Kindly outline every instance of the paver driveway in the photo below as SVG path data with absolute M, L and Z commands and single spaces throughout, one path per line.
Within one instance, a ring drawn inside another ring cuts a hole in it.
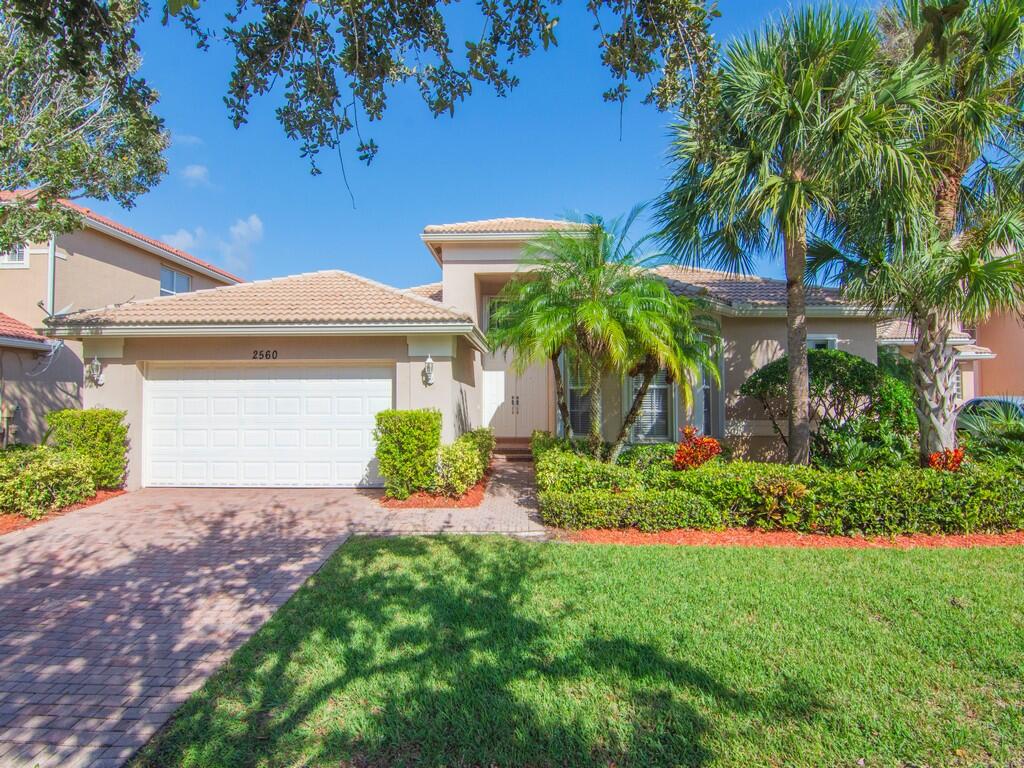
M 119 766 L 131 756 L 169 716 L 351 533 L 497 532 L 535 534 L 544 532 L 533 512 L 531 465 L 498 463 L 484 504 L 476 510 L 380 510 L 372 494 L 350 490 L 274 490 L 150 489 L 128 494 L 41 525 L 0 537 L 0 766 Z

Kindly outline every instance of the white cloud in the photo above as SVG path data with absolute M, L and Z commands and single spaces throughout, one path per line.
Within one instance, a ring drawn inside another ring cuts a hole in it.
M 228 237 L 219 239 L 217 245 L 224 266 L 229 270 L 235 272 L 244 272 L 248 269 L 254 247 L 263 239 L 264 230 L 262 221 L 257 214 L 253 213 L 247 217 L 236 220 L 229 229 Z
M 205 237 L 205 232 L 201 226 L 193 230 L 188 230 L 184 228 L 180 228 L 173 233 L 162 235 L 160 239 L 167 244 L 184 251 L 190 251 L 195 250 Z
M 209 170 L 207 166 L 200 164 L 187 164 L 181 172 L 182 177 L 189 186 L 209 185 Z
M 173 132 L 171 136 L 172 145 L 187 146 L 196 146 L 204 144 L 203 139 L 197 135 L 185 133 Z

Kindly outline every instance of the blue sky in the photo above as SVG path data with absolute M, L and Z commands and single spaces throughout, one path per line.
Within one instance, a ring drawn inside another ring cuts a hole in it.
M 503 99 L 481 87 L 449 117 L 432 118 L 413 88 L 396 89 L 383 120 L 363 128 L 382 148 L 369 168 L 357 160 L 351 144 L 343 159 L 356 204 L 354 209 L 336 156 L 321 156 L 322 175 L 312 177 L 297 145 L 286 138 L 274 117 L 275 95 L 254 102 L 249 124 L 234 130 L 222 100 L 232 61 L 227 49 L 215 42 L 208 52 L 199 51 L 181 25 L 162 26 L 151 18 L 141 31 L 143 73 L 160 94 L 158 109 L 172 134 L 168 176 L 129 211 L 101 201 L 91 204 L 103 213 L 251 279 L 340 267 L 402 288 L 438 279 L 440 273 L 417 236 L 426 224 L 515 215 L 556 217 L 572 210 L 614 216 L 659 194 L 668 173 L 665 157 L 672 117 L 632 98 L 624 108 L 621 139 L 618 107 L 600 99 L 609 81 L 599 61 L 595 35 L 580 3 L 568 2 L 560 11 L 559 46 L 516 65 L 522 83 Z M 725 0 L 714 30 L 720 41 L 755 28 L 769 15 L 784 9 L 784 3 Z M 778 265 L 762 262 L 758 271 L 777 276 Z

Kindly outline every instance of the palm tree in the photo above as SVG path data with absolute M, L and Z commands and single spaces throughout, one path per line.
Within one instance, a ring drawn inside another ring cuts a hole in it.
M 930 196 L 921 208 L 903 209 L 892 200 L 863 190 L 846 205 L 839 220 L 813 248 L 811 270 L 829 265 L 851 294 L 897 310 L 910 319 L 915 332 L 914 377 L 922 464 L 932 452 L 953 448 L 956 440 L 954 402 L 956 360 L 949 347 L 949 336 L 962 326 L 982 322 L 994 311 L 1024 307 L 1024 201 L 1021 194 L 1024 177 L 1023 125 L 1020 111 L 1024 93 L 1021 46 L 1024 41 L 1024 0 L 986 0 L 935 7 L 901 2 L 882 11 L 880 19 L 887 65 L 896 70 L 910 62 L 931 64 L 935 73 L 926 91 L 927 100 L 917 119 L 906 123 L 905 140 L 919 143 L 927 159 L 922 176 Z
M 805 290 L 804 278 L 808 230 L 813 222 L 831 217 L 845 188 L 882 183 L 914 193 L 915 168 L 922 162 L 913 144 L 901 142 L 902 126 L 925 78 L 921 67 L 904 67 L 879 74 L 879 38 L 871 18 L 864 13 L 842 13 L 827 5 L 800 10 L 754 35 L 730 44 L 715 75 L 717 99 L 712 118 L 692 119 L 677 126 L 672 153 L 676 167 L 672 181 L 658 206 L 670 252 L 679 260 L 737 271 L 750 271 L 753 254 L 766 249 L 783 255 L 787 283 L 788 403 L 788 452 L 791 463 L 809 462 L 810 440 Z
M 593 456 L 602 458 L 602 379 L 608 371 L 627 371 L 640 359 L 652 359 L 679 381 L 703 360 L 693 361 L 686 356 L 699 347 L 680 344 L 694 334 L 690 300 L 675 296 L 664 282 L 642 268 L 641 248 L 647 239 L 631 240 L 627 233 L 643 209 L 637 207 L 624 218 L 608 222 L 597 216 L 582 217 L 579 229 L 555 230 L 523 246 L 522 272 L 507 283 L 499 294 L 488 339 L 494 348 L 505 347 L 513 351 L 513 364 L 520 369 L 540 360 L 550 360 L 555 376 L 559 411 L 571 437 L 571 424 L 559 362 L 563 352 L 584 374 L 590 407 L 589 444 Z M 630 413 L 634 421 L 640 409 L 633 408 Z

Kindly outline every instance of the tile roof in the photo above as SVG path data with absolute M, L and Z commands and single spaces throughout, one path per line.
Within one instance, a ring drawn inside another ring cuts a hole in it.
M 432 283 L 405 289 L 405 292 L 410 293 L 439 302 L 443 302 L 443 284 L 440 282 Z
M 341 324 L 417 324 L 470 322 L 469 318 L 441 306 L 432 300 L 339 270 L 327 270 L 149 299 L 61 316 L 55 325 L 82 326 L 95 325 L 114 326 L 161 325 L 262 324 L 332 325 Z
M 424 234 L 504 234 L 533 233 L 551 230 L 567 230 L 584 229 L 586 225 L 570 221 L 525 217 L 508 217 L 455 223 L 427 225 L 424 229 Z
M 972 358 L 993 358 L 997 356 L 990 348 L 974 344 L 957 344 L 954 347 L 959 357 Z
M 893 342 L 915 338 L 915 333 L 910 320 L 898 318 L 879 322 L 877 328 L 877 340 L 884 342 Z M 954 344 L 963 343 L 969 343 L 973 340 L 971 335 L 959 329 L 951 335 L 950 342 Z
M 664 265 L 651 270 L 666 280 L 673 291 L 679 295 L 702 296 L 730 306 L 750 305 L 755 306 L 785 306 L 787 302 L 785 281 L 753 275 L 743 275 L 715 270 L 673 265 Z M 809 285 L 806 289 L 806 301 L 808 306 L 851 306 L 851 302 L 844 300 L 836 289 Z
M 237 283 L 243 282 L 243 279 L 223 269 L 172 246 L 128 227 L 95 211 L 64 198 L 60 203 L 67 208 L 83 216 L 86 220 L 115 230 L 123 234 L 141 241 L 149 245 L 197 266 L 213 272 L 222 277 L 228 282 Z M 17 191 L 0 191 L 0 202 L 25 196 L 27 191 L 19 190 Z
M 42 343 L 46 343 L 47 339 L 34 331 L 30 326 L 3 313 L 0 313 L 0 345 L 3 345 L 3 339 L 15 339 L 20 341 L 24 341 Z

